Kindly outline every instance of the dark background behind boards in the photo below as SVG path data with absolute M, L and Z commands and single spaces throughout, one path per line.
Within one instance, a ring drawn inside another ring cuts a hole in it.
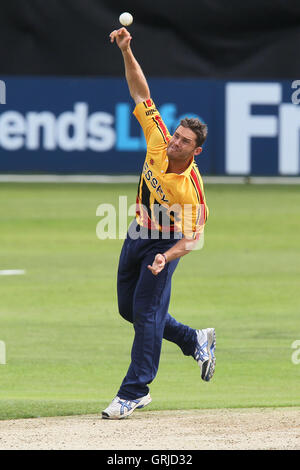
M 133 13 L 134 23 L 129 29 L 133 36 L 132 48 L 147 76 L 162 77 L 185 77 L 237 79 L 300 79 L 300 0 L 254 0 L 250 1 L 230 0 L 164 0 L 153 2 L 140 1 L 96 0 L 2 0 L 0 14 L 0 75 L 123 76 L 123 66 L 117 46 L 109 44 L 108 36 L 112 29 L 120 28 L 118 17 L 124 10 Z

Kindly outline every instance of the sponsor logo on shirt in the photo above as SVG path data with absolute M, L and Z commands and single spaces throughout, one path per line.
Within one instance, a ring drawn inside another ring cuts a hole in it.
M 150 116 L 153 115 L 153 114 L 158 112 L 154 107 L 153 109 L 147 110 L 145 113 L 146 116 Z
M 164 202 L 168 203 L 169 201 L 166 197 L 166 196 L 160 184 L 158 179 L 154 177 L 152 171 L 150 170 L 147 162 L 145 162 L 143 170 L 143 174 L 145 175 L 146 180 L 150 182 L 151 186 L 156 190 L 156 192 L 162 200 Z

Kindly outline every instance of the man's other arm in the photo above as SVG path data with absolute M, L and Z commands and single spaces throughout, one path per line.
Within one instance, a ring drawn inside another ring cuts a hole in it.
M 152 265 L 148 265 L 148 269 L 152 272 L 152 274 L 156 275 L 164 269 L 166 263 L 186 255 L 191 252 L 189 251 L 195 250 L 200 241 L 198 240 L 184 238 L 181 239 L 168 250 L 163 254 L 159 253 L 156 255 Z

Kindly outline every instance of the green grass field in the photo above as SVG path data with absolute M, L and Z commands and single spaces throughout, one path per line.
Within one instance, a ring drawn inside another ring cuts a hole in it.
M 116 293 L 116 272 L 122 240 L 99 240 L 96 236 L 96 226 L 100 219 L 96 214 L 97 205 L 105 202 L 118 205 L 118 195 L 129 195 L 129 205 L 135 201 L 136 185 L 56 184 L 0 184 L 0 269 L 26 269 L 24 276 L 0 276 L 0 339 L 6 343 L 7 364 L 0 366 L 0 419 L 90 413 L 99 413 L 114 396 L 129 366 L 133 327 L 118 315 Z M 206 192 L 210 213 L 203 250 L 191 253 L 181 260 L 173 278 L 170 312 L 180 321 L 196 328 L 215 327 L 217 335 L 217 366 L 213 382 L 205 383 L 201 380 L 198 367 L 192 359 L 184 356 L 174 344 L 164 342 L 158 375 L 151 386 L 152 403 L 148 410 L 171 409 L 300 406 L 300 365 L 292 362 L 292 343 L 300 337 L 300 189 L 296 186 L 228 185 L 206 185 Z

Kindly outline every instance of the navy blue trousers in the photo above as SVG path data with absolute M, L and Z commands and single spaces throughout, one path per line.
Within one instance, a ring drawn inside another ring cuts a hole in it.
M 135 334 L 131 354 L 131 363 L 117 395 L 123 399 L 135 399 L 146 395 L 149 391 L 148 385 L 152 382 L 157 373 L 161 351 L 162 339 L 166 339 L 177 344 L 185 355 L 192 355 L 195 349 L 196 341 L 196 334 L 195 330 L 178 322 L 168 313 L 171 291 L 171 281 L 173 273 L 179 261 L 179 258 L 166 264 L 165 268 L 156 276 L 146 267 L 152 264 L 156 254 L 165 252 L 179 240 L 174 239 L 162 240 L 145 239 L 141 238 L 133 239 L 127 234 L 120 256 L 118 271 L 117 287 L 119 314 L 134 325 Z M 135 220 L 132 224 L 134 228 L 138 227 Z

